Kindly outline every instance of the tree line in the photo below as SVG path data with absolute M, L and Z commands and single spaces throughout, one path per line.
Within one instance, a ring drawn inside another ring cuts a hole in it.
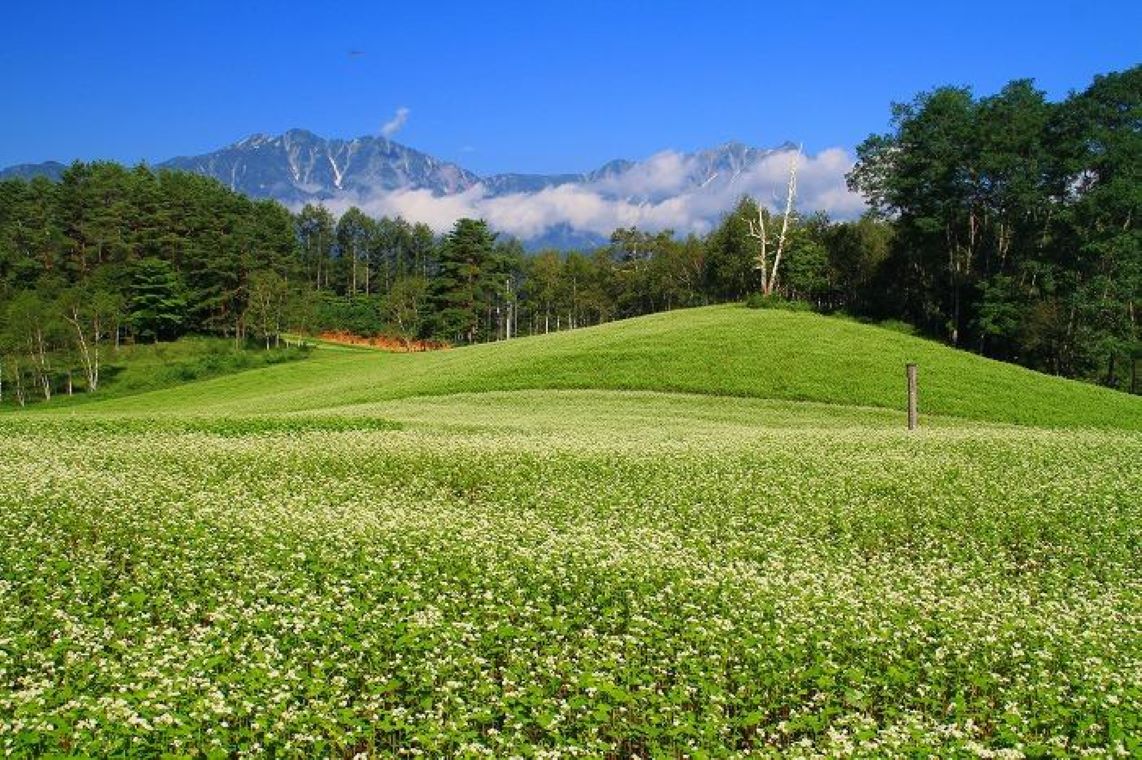
M 1049 372 L 1128 388 L 1140 352 L 1138 322 L 1142 292 L 1142 72 L 1142 66 L 1096 78 L 1086 90 L 1053 104 L 1028 80 L 1012 81 L 995 95 L 977 98 L 966 88 L 942 87 L 893 107 L 892 132 L 871 136 L 858 147 L 858 161 L 848 180 L 868 201 L 875 215 L 890 222 L 895 237 L 876 287 L 883 301 L 873 313 L 893 314 L 959 347 Z
M 1139 350 L 1137 313 L 1142 291 L 1142 177 L 1142 66 L 1099 78 L 1085 91 L 1053 104 L 1028 81 L 1012 82 L 996 95 L 976 99 L 967 88 L 940 88 L 893 107 L 892 131 L 862 142 L 849 183 L 867 198 L 871 210 L 858 220 L 834 221 L 821 213 L 777 217 L 746 196 L 704 237 L 621 228 L 597 251 L 526 253 L 518 241 L 498 236 L 481 220 L 461 219 L 443 236 L 399 218 L 373 218 L 353 207 L 338 218 L 320 204 L 292 213 L 274 201 L 254 201 L 202 176 L 101 162 L 73 164 L 56 183 L 42 179 L 0 181 L 0 401 L 50 397 L 60 391 L 97 390 L 105 354 L 122 341 L 163 341 L 194 331 L 272 346 L 285 334 L 337 330 L 463 344 L 564 330 L 669 309 L 747 299 L 768 304 L 797 303 L 825 312 L 904 321 L 960 347 L 1041 370 L 1127 388 Z M 780 231 L 783 257 L 761 283 L 758 230 Z

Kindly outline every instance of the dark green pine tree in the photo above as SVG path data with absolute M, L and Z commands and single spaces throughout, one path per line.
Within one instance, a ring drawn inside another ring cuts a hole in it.
M 493 279 L 495 264 L 495 234 L 490 232 L 484 220 L 459 219 L 440 247 L 438 271 L 431 284 L 431 302 L 434 312 L 434 334 L 437 338 L 455 342 L 474 343 L 482 337 L 481 318 L 484 307 L 492 296 L 494 285 Z
M 308 279 L 316 291 L 330 288 L 332 251 L 335 240 L 335 224 L 331 213 L 322 205 L 306 204 L 296 219 L 297 236 L 300 242 L 302 262 Z
M 129 305 L 129 323 L 138 338 L 154 341 L 174 339 L 181 334 L 186 315 L 187 305 L 184 286 L 178 274 L 169 262 L 152 257 L 143 259 L 132 266 Z
M 339 252 L 334 269 L 335 273 L 333 280 L 336 290 L 343 295 L 354 297 L 361 293 L 368 295 L 374 288 L 375 283 L 368 255 L 371 242 L 376 235 L 376 223 L 357 207 L 353 206 L 341 216 L 336 226 L 335 235 Z

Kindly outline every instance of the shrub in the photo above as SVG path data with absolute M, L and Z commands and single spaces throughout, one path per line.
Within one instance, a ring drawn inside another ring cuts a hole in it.
M 761 293 L 752 293 L 747 298 L 745 304 L 747 308 L 756 309 L 768 308 L 773 309 L 780 309 L 790 311 L 812 311 L 812 307 L 809 303 L 798 300 L 791 300 L 777 294 L 766 295 Z

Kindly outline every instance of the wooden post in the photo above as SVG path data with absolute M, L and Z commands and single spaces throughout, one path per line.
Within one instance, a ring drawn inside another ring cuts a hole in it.
M 917 365 L 914 363 L 906 363 L 907 387 L 908 399 L 907 401 L 908 429 L 913 430 L 917 428 L 918 423 L 917 400 Z

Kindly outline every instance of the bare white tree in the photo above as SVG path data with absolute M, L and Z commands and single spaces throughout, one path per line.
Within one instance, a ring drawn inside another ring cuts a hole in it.
M 759 241 L 759 253 L 756 259 L 755 268 L 761 271 L 762 291 L 763 295 L 771 295 L 777 287 L 779 269 L 787 238 L 796 192 L 796 173 L 801 151 L 800 145 L 797 150 L 791 157 L 790 161 L 786 200 L 781 227 L 771 268 L 768 259 L 769 238 L 765 225 L 765 214 L 762 205 L 758 204 L 757 220 L 749 219 L 749 235 Z
M 64 320 L 74 330 L 75 343 L 86 376 L 88 392 L 95 392 L 99 386 L 103 345 L 113 329 L 117 336 L 122 315 L 123 305 L 121 297 L 105 291 L 95 291 L 87 292 L 76 289 L 65 294 L 59 304 Z

